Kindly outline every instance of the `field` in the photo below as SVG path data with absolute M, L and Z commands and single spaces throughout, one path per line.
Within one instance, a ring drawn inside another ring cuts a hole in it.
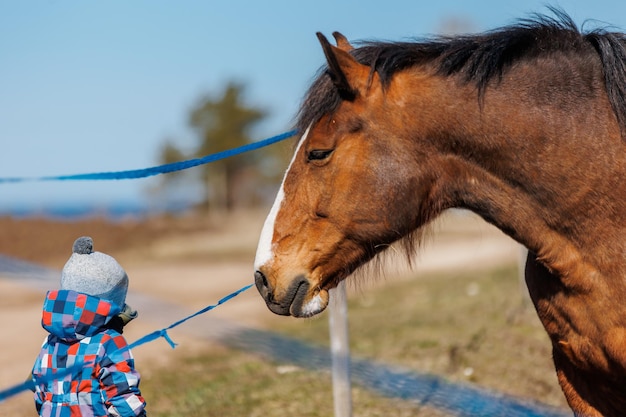
M 389 261 L 382 278 L 375 268 L 348 282 L 351 355 L 370 359 L 413 370 L 441 375 L 450 380 L 474 384 L 533 401 L 560 407 L 566 407 L 553 371 L 549 341 L 537 319 L 520 282 L 515 244 L 471 215 L 451 215 L 436 227 L 411 272 L 396 261 Z M 328 371 L 314 372 L 254 355 L 254 348 L 241 351 L 228 349 L 210 338 L 211 325 L 228 320 L 244 326 L 277 332 L 318 345 L 328 345 L 328 313 L 306 321 L 271 315 L 254 289 L 250 290 L 194 322 L 171 332 L 172 338 L 181 345 L 173 350 L 162 340 L 137 348 L 135 355 L 142 377 L 142 388 L 152 416 L 255 416 L 276 415 L 327 416 L 333 413 L 331 380 Z M 97 249 L 112 254 L 123 264 L 132 280 L 128 303 L 144 304 L 139 294 L 193 311 L 252 281 L 251 265 L 256 241 L 263 218 L 263 213 L 240 213 L 232 217 L 187 217 L 110 223 L 92 219 L 68 224 L 39 220 L 0 219 L 0 225 L 13 242 L 0 242 L 0 252 L 60 269 L 67 258 L 73 239 L 80 234 L 93 235 Z M 27 373 L 44 333 L 37 326 L 43 288 L 26 287 L 9 278 L 0 280 L 0 325 L 6 337 L 0 346 L 5 356 L 0 373 L 2 387 L 18 381 Z M 386 398 L 357 385 L 353 387 L 353 416 L 444 416 L 449 415 L 414 402 Z M 182 316 L 147 304 L 136 323 L 131 324 L 125 334 L 131 341 Z M 22 394 L 0 405 L 0 415 L 34 416 L 29 394 Z

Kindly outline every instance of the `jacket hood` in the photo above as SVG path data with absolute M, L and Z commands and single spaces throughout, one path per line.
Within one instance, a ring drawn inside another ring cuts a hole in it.
M 42 318 L 42 327 L 51 334 L 69 342 L 83 339 L 94 335 L 100 332 L 112 318 L 120 313 L 120 307 L 104 299 L 69 290 L 54 290 L 47 293 L 44 303 Z

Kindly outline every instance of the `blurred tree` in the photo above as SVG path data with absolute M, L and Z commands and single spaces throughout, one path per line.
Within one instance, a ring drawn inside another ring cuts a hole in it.
M 161 148 L 160 153 L 161 164 L 168 164 L 177 162 L 183 160 L 186 156 L 173 144 L 171 139 L 167 139 Z M 182 172 L 178 171 L 171 174 L 178 175 Z
M 169 140 L 160 149 L 160 163 L 169 163 L 185 159 L 202 157 L 211 154 L 243 145 L 251 141 L 249 135 L 251 128 L 264 119 L 267 114 L 265 110 L 247 105 L 243 102 L 244 86 L 238 83 L 230 82 L 218 96 L 208 95 L 201 98 L 192 109 L 189 116 L 189 124 L 195 130 L 198 141 L 197 146 L 188 156 Z M 250 171 L 259 158 L 250 153 L 240 155 L 198 167 L 204 186 L 205 194 L 202 203 L 209 207 L 209 204 L 230 211 L 235 208 L 236 202 L 235 198 L 237 178 Z M 181 178 L 177 176 L 164 176 L 164 180 L 174 182 Z
M 200 143 L 196 153 L 197 157 L 240 146 L 250 142 L 249 132 L 251 127 L 267 116 L 263 110 L 247 106 L 241 102 L 245 86 L 231 82 L 226 86 L 221 97 L 217 98 L 208 96 L 203 98 L 191 112 L 189 121 L 191 126 L 196 130 Z M 207 190 L 212 184 L 216 203 L 230 211 L 234 208 L 234 188 L 236 175 L 253 162 L 250 154 L 243 154 L 238 156 L 225 159 L 212 164 L 203 166 L 204 178 L 207 182 Z M 210 198 L 207 194 L 207 203 Z

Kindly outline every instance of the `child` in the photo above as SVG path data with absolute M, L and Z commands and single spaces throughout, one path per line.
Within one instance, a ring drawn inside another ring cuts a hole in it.
M 32 372 L 35 384 L 35 405 L 40 416 L 146 416 L 145 403 L 139 389 L 140 374 L 134 369 L 134 359 L 122 334 L 123 326 L 138 315 L 125 302 L 128 285 L 128 276 L 115 259 L 108 255 L 93 251 L 93 240 L 89 237 L 80 237 L 74 242 L 72 255 L 65 265 L 61 275 L 61 289 L 48 292 L 43 306 L 42 325 L 50 334 L 45 340 Z

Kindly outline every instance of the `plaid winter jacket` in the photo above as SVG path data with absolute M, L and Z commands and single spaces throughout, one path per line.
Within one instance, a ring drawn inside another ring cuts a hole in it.
M 145 416 L 145 402 L 139 390 L 139 374 L 134 368 L 134 360 L 124 337 L 117 331 L 106 327 L 107 323 L 120 312 L 119 307 L 105 300 L 68 290 L 48 291 L 43 308 L 42 325 L 50 334 L 44 342 L 32 372 L 35 385 L 35 405 L 40 416 L 72 417 L 79 416 L 97 417 L 104 416 Z

